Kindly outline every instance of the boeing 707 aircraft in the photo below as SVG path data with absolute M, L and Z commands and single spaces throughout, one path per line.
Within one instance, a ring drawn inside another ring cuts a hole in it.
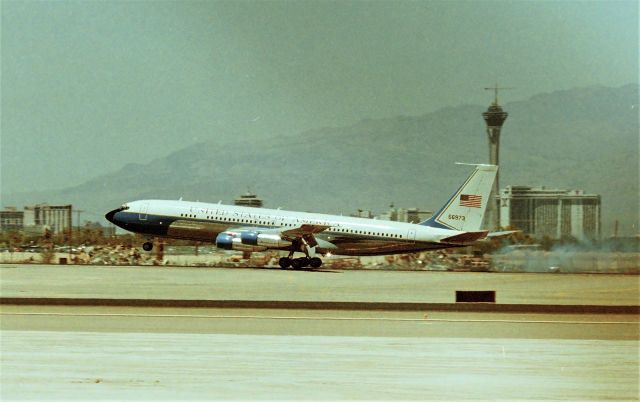
M 322 263 L 321 257 L 328 254 L 357 256 L 411 253 L 437 249 L 466 246 L 486 237 L 488 232 L 480 229 L 498 167 L 494 165 L 476 165 L 475 169 L 458 190 L 432 217 L 418 224 L 321 214 L 196 202 L 164 200 L 141 200 L 129 202 L 106 214 L 106 219 L 125 230 L 153 237 L 163 237 L 212 242 L 220 249 L 253 252 L 272 250 L 288 252 L 288 256 L 279 259 L 279 265 L 283 268 L 321 267 Z M 143 244 L 143 250 L 150 251 L 154 244 L 148 241 Z M 293 258 L 295 252 L 304 253 L 303 257 Z

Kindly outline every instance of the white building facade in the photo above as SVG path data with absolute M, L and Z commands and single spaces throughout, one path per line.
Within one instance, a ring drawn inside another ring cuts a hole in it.
M 548 189 L 544 187 L 514 186 L 508 186 L 501 191 L 500 201 L 501 215 L 501 226 L 517 228 L 529 235 L 538 238 L 546 236 L 557 239 L 570 236 L 582 241 L 600 239 L 601 227 L 601 200 L 600 195 L 586 194 L 581 190 Z
M 71 230 L 72 222 L 72 214 L 73 210 L 72 205 L 58 205 L 38 204 L 34 206 L 28 206 L 24 208 L 24 225 L 25 229 L 30 229 L 34 230 L 47 228 L 53 233 L 57 234 L 67 232 Z

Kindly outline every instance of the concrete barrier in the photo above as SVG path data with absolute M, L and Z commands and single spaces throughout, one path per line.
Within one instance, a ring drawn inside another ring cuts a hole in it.
M 466 302 L 471 303 L 495 303 L 496 299 L 496 290 L 480 291 L 466 291 L 456 290 L 456 303 L 462 303 Z

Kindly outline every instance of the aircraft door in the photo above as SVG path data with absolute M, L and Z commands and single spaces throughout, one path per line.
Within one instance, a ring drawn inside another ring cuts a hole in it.
M 407 239 L 413 242 L 414 240 L 415 242 L 416 233 L 415 229 L 409 229 L 407 235 Z
M 139 214 L 139 220 L 142 221 L 146 221 L 147 219 L 149 204 L 150 203 L 143 203 Z

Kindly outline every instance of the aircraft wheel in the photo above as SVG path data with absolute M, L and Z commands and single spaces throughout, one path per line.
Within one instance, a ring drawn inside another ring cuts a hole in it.
M 309 265 L 313 268 L 318 268 L 322 265 L 322 261 L 321 259 L 317 257 L 314 257 L 310 259 Z
M 306 267 L 310 265 L 310 263 L 311 259 L 308 257 L 302 257 L 300 258 L 302 266 L 302 267 Z
M 290 258 L 286 257 L 281 257 L 279 260 L 279 264 L 281 268 L 285 269 L 289 268 L 292 264 L 292 262 Z
M 147 251 L 151 251 L 153 248 L 153 243 L 151 242 L 144 242 L 142 246 L 143 250 Z
M 293 269 L 298 269 L 303 267 L 303 262 L 301 258 L 291 259 L 291 265 Z

